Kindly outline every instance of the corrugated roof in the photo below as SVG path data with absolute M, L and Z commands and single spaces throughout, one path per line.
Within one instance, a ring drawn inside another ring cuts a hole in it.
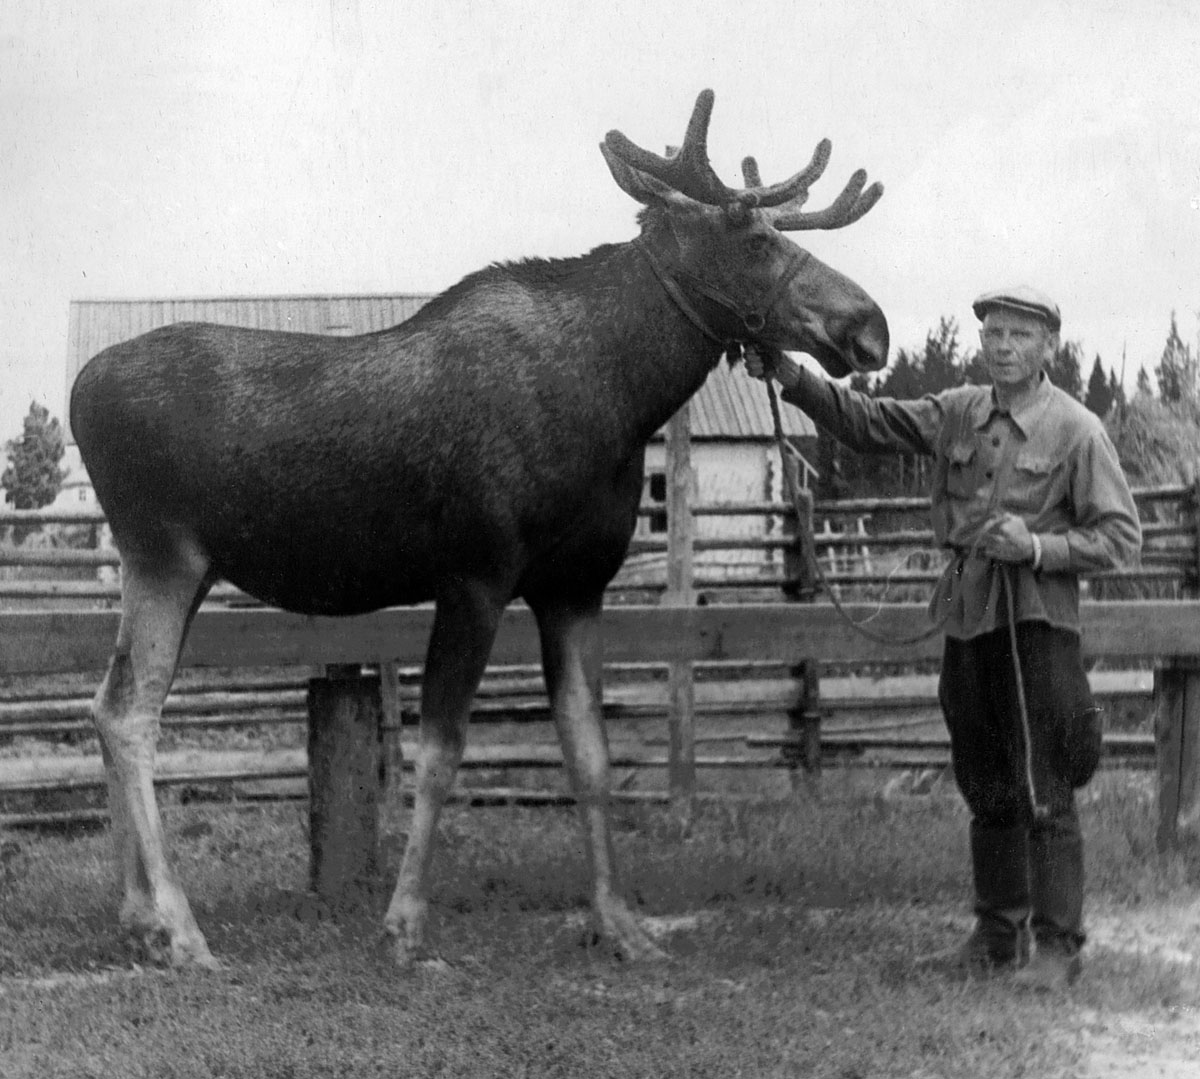
M 731 367 L 723 359 L 712 372 L 702 388 L 691 400 L 691 433 L 693 438 L 708 439 L 774 439 L 774 430 L 768 395 L 764 383 L 747 375 L 741 364 Z M 784 404 L 780 410 L 785 435 L 792 437 L 815 436 L 815 427 L 806 415 L 796 408 Z
M 199 321 L 250 328 L 344 335 L 382 330 L 408 319 L 432 297 L 427 294 L 393 294 L 385 295 L 334 295 L 104 300 L 78 300 L 70 302 L 67 368 L 68 387 L 86 361 L 103 349 L 156 328 L 178 322 Z
M 378 331 L 407 320 L 433 296 L 429 294 L 379 294 L 99 300 L 77 300 L 70 303 L 66 374 L 68 391 L 84 362 L 103 349 L 163 325 L 184 321 L 199 321 L 252 328 L 346 335 Z M 691 437 L 705 440 L 773 438 L 773 425 L 764 384 L 747 376 L 740 366 L 732 368 L 722 360 L 691 402 Z M 784 406 L 781 413 L 786 435 L 798 437 L 812 436 L 816 429 L 800 410 Z

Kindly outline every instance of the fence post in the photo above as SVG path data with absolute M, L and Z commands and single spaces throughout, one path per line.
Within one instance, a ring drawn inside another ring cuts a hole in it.
M 388 800 L 397 799 L 402 786 L 403 766 L 402 732 L 403 710 L 400 694 L 397 660 L 380 658 L 379 664 L 381 699 L 381 728 L 382 736 L 381 781 Z
M 783 489 L 787 498 L 790 484 L 795 495 L 791 500 L 795 511 L 784 518 L 784 532 L 792 540 L 784 551 L 784 592 L 789 599 L 810 603 L 815 597 L 817 589 L 815 570 L 816 557 L 813 511 L 813 498 L 811 490 L 800 486 L 799 464 L 793 458 L 784 456 L 782 462 L 785 478 Z M 793 479 L 786 479 L 786 473 L 790 473 Z
M 1184 586 L 1184 595 L 1188 598 L 1197 598 L 1200 594 L 1200 463 L 1193 462 L 1188 469 L 1185 479 L 1190 488 L 1185 505 L 1186 520 L 1192 530 L 1193 550 L 1193 561 L 1189 577 Z
M 784 594 L 793 601 L 812 603 L 817 593 L 816 557 L 812 490 L 802 484 L 801 466 L 798 457 L 780 450 L 782 489 L 785 497 L 791 501 L 794 512 L 785 518 L 785 530 L 792 539 L 784 554 Z M 819 706 L 820 665 L 811 660 L 802 660 L 790 669 L 791 676 L 801 683 L 801 691 L 795 705 L 788 710 L 788 742 L 783 751 L 784 759 L 788 762 L 793 791 L 805 791 L 813 795 L 819 793 L 821 712 Z
M 1158 779 L 1158 823 L 1156 841 L 1159 850 L 1164 851 L 1177 846 L 1182 834 L 1200 835 L 1200 657 L 1172 656 L 1156 668 L 1154 678 L 1156 751 Z M 1200 469 L 1193 463 L 1185 469 L 1184 480 L 1189 489 L 1182 507 L 1185 519 L 1192 531 L 1193 560 L 1182 589 L 1184 597 L 1193 599 L 1200 595 Z
M 695 599 L 693 581 L 693 546 L 694 524 L 692 508 L 695 479 L 690 457 L 690 405 L 686 404 L 670 419 L 666 428 L 665 462 L 668 530 L 667 584 L 662 603 L 669 606 L 691 606 Z M 668 780 L 671 801 L 677 812 L 686 816 L 690 811 L 695 792 L 695 706 L 693 665 L 686 661 L 673 661 L 668 668 Z
M 375 874 L 377 867 L 380 789 L 382 704 L 379 677 L 363 675 L 361 665 L 330 665 L 323 676 L 308 681 L 308 754 L 310 805 L 310 889 L 335 904 Z
M 788 741 L 783 750 L 784 759 L 788 762 L 793 791 L 818 796 L 821 770 L 821 752 L 820 743 L 822 712 L 819 705 L 820 687 L 820 666 L 814 660 L 804 660 L 790 669 L 791 676 L 800 682 L 800 693 L 793 707 L 788 710 Z
M 1200 831 L 1200 657 L 1169 657 L 1164 664 L 1156 669 L 1154 678 L 1156 747 L 1158 778 L 1158 823 L 1156 841 L 1159 850 L 1164 851 L 1178 845 L 1182 833 L 1196 836 Z

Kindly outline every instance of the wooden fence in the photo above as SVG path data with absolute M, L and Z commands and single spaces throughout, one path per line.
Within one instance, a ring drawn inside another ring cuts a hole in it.
M 776 741 L 792 755 L 815 763 L 822 719 L 821 674 L 833 666 L 918 663 L 937 659 L 941 645 L 936 639 L 914 646 L 888 646 L 861 637 L 828 603 L 736 602 L 703 604 L 706 590 L 746 589 L 745 583 L 706 578 L 691 567 L 694 552 L 722 548 L 782 553 L 751 581 L 757 587 L 812 598 L 813 588 L 801 573 L 805 529 L 796 526 L 791 506 L 772 502 L 694 506 L 685 432 L 676 432 L 673 446 L 666 539 L 635 539 L 634 553 L 654 551 L 666 554 L 666 579 L 649 588 L 653 602 L 621 603 L 610 605 L 605 617 L 606 664 L 664 664 L 668 672 L 669 745 L 666 759 L 672 796 L 687 799 L 695 786 L 697 694 L 694 676 L 698 664 L 771 663 L 786 665 L 795 683 L 785 710 L 789 727 Z M 1200 619 L 1196 485 L 1184 484 L 1136 491 L 1148 542 L 1141 567 L 1093 578 L 1093 593 L 1118 587 L 1133 595 L 1164 591 L 1172 598 L 1088 601 L 1082 607 L 1086 653 L 1130 666 L 1153 664 L 1160 801 L 1160 843 L 1172 843 L 1181 827 L 1191 829 L 1200 810 Z M 236 605 L 244 598 L 236 590 L 220 589 L 198 613 L 181 663 L 193 668 L 320 667 L 351 664 L 419 665 L 433 617 L 431 608 L 388 610 L 350 619 L 310 618 Z M 115 636 L 117 583 L 91 580 L 0 581 L 0 599 L 29 609 L 0 611 L 0 677 L 102 671 Z M 115 551 L 26 546 L 0 548 L 0 566 L 45 567 L 90 573 L 118 566 Z M 531 613 L 516 604 L 504 617 L 491 660 L 497 666 L 532 665 L 540 653 Z M 846 612 L 856 621 L 867 620 L 877 634 L 907 637 L 926 623 L 924 602 L 851 602 Z M 758 538 L 695 539 L 691 525 L 705 515 L 762 515 L 791 526 Z M 816 503 L 812 512 L 827 519 L 918 512 L 929 506 L 923 498 L 895 498 Z M 829 548 L 869 546 L 873 552 L 931 547 L 932 535 L 927 530 L 902 528 L 869 535 L 822 536 Z M 902 583 L 927 587 L 938 575 L 934 568 L 871 574 L 838 572 L 835 565 L 826 575 L 831 584 L 851 589 Z M 102 530 L 99 514 L 0 513 L 0 524 L 29 528 L 51 523 Z
M 629 558 L 660 555 L 663 569 L 651 581 L 631 582 L 620 574 L 612 587 L 617 592 L 672 595 L 672 602 L 694 601 L 701 591 L 793 590 L 799 584 L 798 537 L 792 505 L 768 500 L 695 505 L 694 480 L 686 468 L 672 475 L 668 487 L 668 535 L 635 537 L 630 545 Z M 863 590 L 871 586 L 932 585 L 940 575 L 941 558 L 929 528 L 913 527 L 863 533 L 858 527 L 863 518 L 900 515 L 927 516 L 930 501 L 922 496 L 814 501 L 810 513 L 822 523 L 812 538 L 830 584 Z M 17 546 L 2 540 L 5 526 L 33 532 L 52 526 L 75 529 L 92 544 L 105 533 L 105 519 L 99 511 L 0 511 L 0 608 L 17 600 L 41 605 L 56 600 L 119 601 L 119 555 L 110 545 L 97 548 L 42 543 Z M 1197 547 L 1198 484 L 1178 484 L 1134 489 L 1146 541 L 1140 566 L 1092 576 L 1091 582 L 1121 582 L 1132 591 L 1138 586 L 1167 585 L 1180 597 L 1195 596 L 1200 584 L 1200 552 Z M 738 578 L 691 567 L 696 552 L 761 553 L 763 559 L 758 572 Z M 714 518 L 756 518 L 775 523 L 758 536 L 695 536 L 695 521 Z M 902 552 L 921 555 L 924 567 L 869 571 L 859 569 L 864 548 L 879 562 Z M 208 599 L 215 603 L 254 602 L 234 587 L 218 585 Z M 642 517 L 663 513 L 661 506 L 644 506 Z M 668 467 L 682 456 L 678 451 L 668 454 Z M 842 531 L 830 526 L 839 521 L 852 523 Z
M 307 683 L 300 671 L 245 676 L 232 684 L 225 671 L 205 678 L 190 672 L 167 700 L 162 723 L 168 748 L 159 755 L 156 778 L 161 785 L 181 788 L 180 798 L 259 799 L 303 796 L 303 751 L 287 745 L 307 722 Z M 948 764 L 948 748 L 936 704 L 934 674 L 888 678 L 841 677 L 822 680 L 819 766 L 941 770 Z M 802 688 L 784 665 L 721 663 L 699 668 L 693 703 L 697 720 L 696 771 L 715 774 L 712 789 L 728 789 L 732 775 L 762 768 L 795 770 L 802 765 L 786 732 L 789 717 L 802 700 Z M 543 802 L 549 797 L 539 776 L 562 765 L 539 673 L 535 668 L 492 669 L 481 685 L 471 713 L 475 731 L 465 761 L 472 798 L 481 795 L 474 783 L 506 785 L 512 801 Z M 662 666 L 638 664 L 609 668 L 603 706 L 619 788 L 627 791 L 645 780 L 659 785 L 668 765 L 670 680 Z M 43 796 L 65 791 L 97 791 L 104 783 L 96 753 L 42 751 L 0 761 L 0 825 L 65 817 L 63 799 Z M 54 695 L 50 686 L 38 685 L 0 693 L 0 737 L 91 739 L 90 694 Z M 1147 713 L 1152 691 L 1151 671 L 1104 671 L 1091 674 L 1095 698 L 1126 727 Z M 385 723 L 385 733 L 401 740 L 401 765 L 411 762 L 419 705 L 419 668 L 404 668 L 397 679 L 398 718 Z M 1138 769 L 1154 766 L 1154 737 L 1124 731 L 1106 735 L 1105 764 Z M 222 732 L 248 728 L 261 735 L 223 748 L 169 736 L 197 731 Z M 285 738 L 261 737 L 264 727 L 292 727 Z

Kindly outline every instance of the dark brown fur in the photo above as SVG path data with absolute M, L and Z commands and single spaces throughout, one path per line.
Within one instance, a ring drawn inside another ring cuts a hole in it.
M 182 527 L 194 535 L 212 560 L 214 573 L 271 604 L 302 612 L 344 614 L 434 598 L 440 577 L 468 573 L 486 576 L 510 597 L 532 590 L 604 587 L 622 561 L 640 496 L 643 447 L 648 438 L 699 385 L 719 355 L 717 349 L 684 327 L 629 248 L 605 247 L 581 259 L 496 266 L 471 276 L 394 329 L 354 338 L 285 334 L 200 324 L 176 324 L 108 349 L 83 368 L 72 393 L 71 422 L 90 476 L 120 545 L 153 546 L 162 528 Z

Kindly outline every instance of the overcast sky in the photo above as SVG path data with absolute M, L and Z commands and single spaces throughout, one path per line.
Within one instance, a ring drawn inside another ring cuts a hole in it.
M 698 90 L 716 91 L 709 150 L 718 173 L 735 185 L 741 156 L 756 153 L 767 183 L 798 170 L 822 136 L 833 139 L 833 161 L 808 206 L 821 206 L 860 165 L 887 188 L 881 204 L 852 228 L 800 237 L 817 255 L 860 282 L 889 315 L 894 347 L 918 348 L 941 316 L 956 317 L 968 342 L 977 341 L 970 300 L 984 289 L 1025 281 L 1054 295 L 1064 311 L 1064 336 L 1114 366 L 1128 349 L 1127 383 L 1157 363 L 1174 309 L 1184 338 L 1195 343 L 1200 299 L 1200 20 L 1193 0 L 959 0 L 827 0 L 620 0 L 550 4 L 542 0 L 87 0 L 7 0 L 0 12 L 0 437 L 13 437 L 32 396 L 62 415 L 68 303 L 71 299 L 373 291 L 438 291 L 491 260 L 569 255 L 634 236 L 636 205 L 614 185 L 596 146 L 610 127 L 653 150 L 680 140 Z

